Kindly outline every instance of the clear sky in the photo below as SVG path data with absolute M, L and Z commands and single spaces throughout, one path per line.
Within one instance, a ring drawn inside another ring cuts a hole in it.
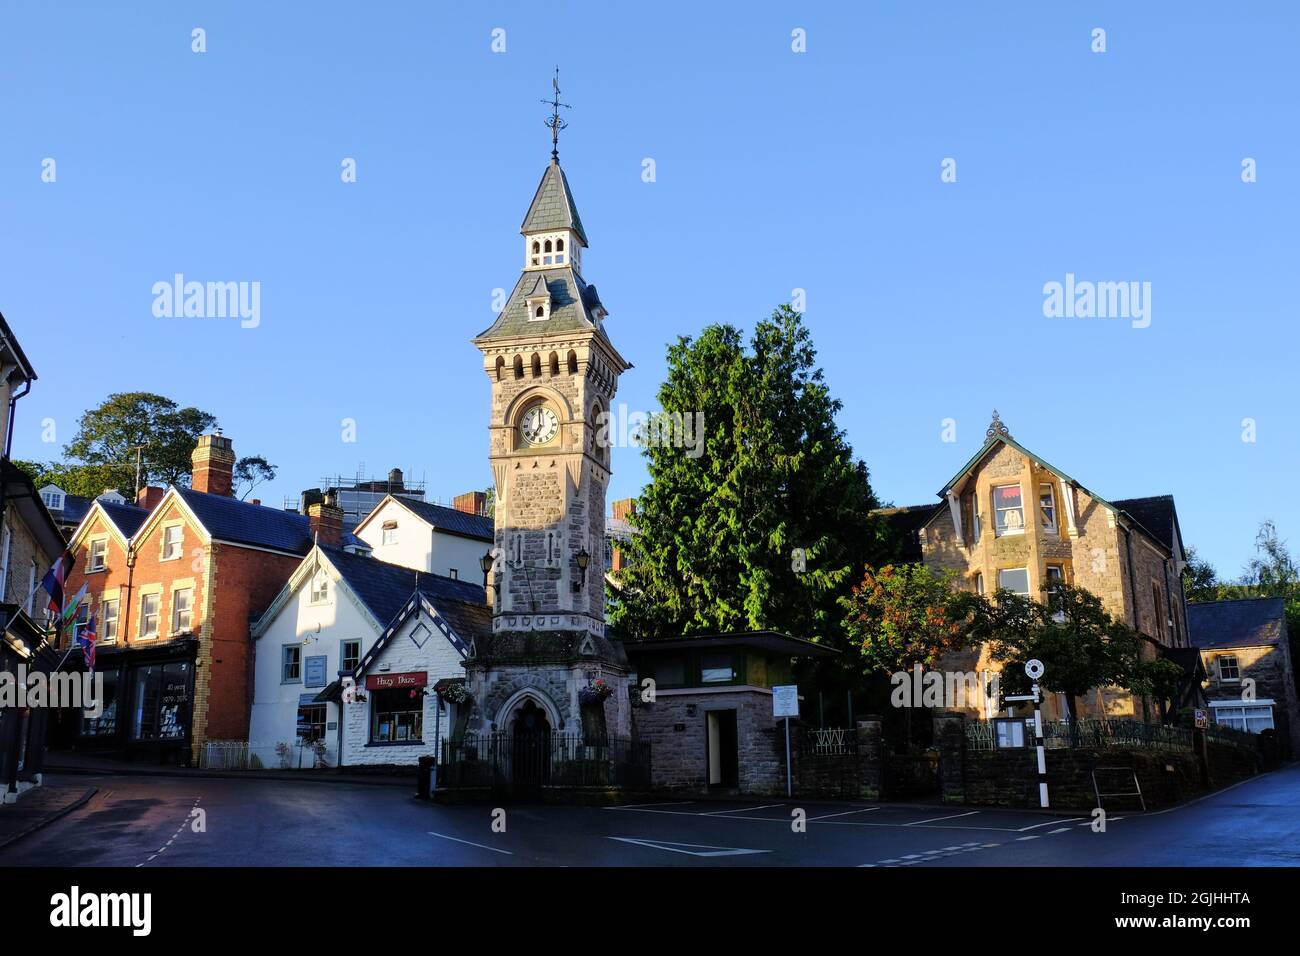
M 582 263 L 610 312 L 606 330 L 635 368 L 624 376 L 618 400 L 650 409 L 669 340 L 717 321 L 750 327 L 799 288 L 841 420 L 883 500 L 925 503 L 980 445 L 993 406 L 1018 440 L 1108 499 L 1174 493 L 1186 540 L 1232 577 L 1251 555 L 1257 524 L 1269 517 L 1299 546 L 1296 356 L 1299 150 L 1296 4 L 968 3 L 453 3 L 1 2 L 0 11 L 0 305 L 41 377 L 19 408 L 14 456 L 55 459 L 81 412 L 115 391 L 150 390 L 215 413 L 240 454 L 264 454 L 280 467 L 280 479 L 257 493 L 274 504 L 329 475 L 407 469 L 439 499 L 487 485 L 488 382 L 470 338 L 491 324 L 493 289 L 512 287 L 522 260 L 519 225 L 550 153 L 542 100 L 558 63 L 568 114 L 560 152 L 592 245 Z M 261 321 L 154 317 L 152 285 L 178 273 L 192 280 L 261 282 Z M 1149 320 L 1045 317 L 1044 286 L 1081 280 L 1151 283 Z M 612 498 L 636 494 L 646 476 L 635 449 L 615 449 Z M 207 53 L 191 52 L 193 28 L 206 30 Z M 341 163 L 356 160 L 357 183 L 341 182 Z M 56 444 L 41 444 L 44 418 L 56 423 Z M 343 442 L 341 420 L 356 420 L 356 442 Z M 1256 160 L 1257 182 L 1241 181 L 1245 158 Z M 956 160 L 956 183 L 940 181 L 947 158 Z M 806 30 L 806 53 L 793 52 L 793 30 Z M 56 182 L 42 182 L 44 159 L 55 159 Z M 1105 29 L 1105 53 L 1092 52 L 1096 27 Z M 944 419 L 955 419 L 956 442 L 944 442 Z M 505 30 L 505 52 L 492 51 L 495 28 Z M 1255 442 L 1242 441 L 1245 418 L 1255 420 Z

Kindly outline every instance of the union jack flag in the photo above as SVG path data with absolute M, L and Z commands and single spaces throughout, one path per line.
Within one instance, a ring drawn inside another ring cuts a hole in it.
M 97 624 L 96 617 L 97 613 L 93 608 L 86 623 L 78 635 L 77 640 L 82 649 L 89 674 L 93 677 L 96 659 Z

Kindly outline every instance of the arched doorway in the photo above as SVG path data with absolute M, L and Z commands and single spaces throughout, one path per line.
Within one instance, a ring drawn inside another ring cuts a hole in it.
M 535 793 L 548 781 L 551 755 L 551 728 L 545 710 L 529 697 L 515 712 L 510 729 L 512 744 L 512 783 L 517 793 L 524 794 Z

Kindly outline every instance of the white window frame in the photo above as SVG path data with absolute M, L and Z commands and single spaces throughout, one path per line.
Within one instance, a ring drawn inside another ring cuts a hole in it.
M 46 507 L 50 511 L 62 511 L 64 507 L 64 495 L 56 491 L 42 492 L 42 500 Z
M 395 522 L 391 527 L 385 525 L 381 530 L 381 545 L 386 546 L 395 545 L 399 543 L 398 528 Z
M 188 632 L 192 629 L 194 590 L 193 586 L 176 587 L 172 592 L 171 623 L 171 634 L 175 635 Z M 182 611 L 178 599 L 181 594 L 187 595 L 184 609 L 185 621 L 183 627 L 178 617 Z
M 102 571 L 106 569 L 108 545 L 108 536 L 90 539 L 86 569 L 88 573 Z
M 1016 591 L 1011 592 L 1026 597 L 1030 596 L 1030 582 L 1027 567 L 997 568 L 997 589 L 1003 589 L 1002 579 L 1002 575 L 1007 572 L 1014 572 L 1019 571 L 1025 573 L 1025 585 L 1026 589 L 1024 592 Z M 1005 590 L 1011 590 L 1009 587 Z
M 323 569 L 318 569 L 312 576 L 309 586 L 309 595 L 308 600 L 310 605 L 322 605 L 328 603 L 330 591 L 330 579 Z
M 1025 530 L 1024 526 L 1025 498 L 1023 491 L 1023 485 L 1019 482 L 991 486 L 990 490 L 994 519 L 995 537 L 1002 537 L 1023 534 Z M 1018 507 L 1000 508 L 998 504 L 999 492 L 1004 489 L 1012 487 L 1018 488 L 1020 503 Z M 1014 527 L 1009 524 L 1002 530 L 999 526 L 999 516 L 1004 512 L 1019 512 L 1019 526 Z
M 1261 699 L 1253 701 L 1238 700 L 1226 701 L 1209 701 L 1210 706 L 1214 712 L 1215 722 L 1236 729 L 1251 733 L 1258 733 L 1266 729 L 1276 729 L 1276 721 L 1274 711 L 1274 701 Z M 1250 721 L 1251 712 L 1267 711 L 1269 726 L 1251 730 Z M 1232 721 L 1238 718 L 1241 722 L 1239 727 Z
M 100 604 L 100 642 L 107 644 L 116 642 L 117 637 L 120 609 L 120 597 L 105 597 Z M 114 613 L 110 616 L 107 609 L 111 605 Z
M 281 684 L 303 684 L 303 664 L 302 645 L 297 642 L 282 644 L 281 663 Z M 287 677 L 288 659 L 288 653 L 291 649 L 296 651 L 296 659 L 294 663 L 296 668 L 296 677 Z
M 1059 534 L 1059 518 L 1055 490 L 1051 482 L 1040 482 L 1038 509 L 1040 516 L 1040 527 L 1046 533 L 1055 535 Z M 1043 501 L 1044 491 L 1050 500 L 1048 505 L 1044 506 Z M 1043 520 L 1050 514 L 1050 523 Z
M 1224 654 L 1216 656 L 1216 665 L 1221 683 L 1240 683 L 1241 679 L 1241 670 L 1239 657 L 1235 654 Z M 1224 672 L 1224 661 L 1232 661 L 1232 668 L 1237 676 L 1231 677 L 1226 676 Z
M 162 530 L 162 540 L 159 561 L 165 561 L 180 560 L 184 554 L 184 535 L 183 524 L 178 522 L 164 526 Z M 173 530 L 179 532 L 177 539 L 173 542 L 170 537 Z M 175 554 L 170 553 L 171 545 L 175 545 Z
M 161 614 L 161 591 L 151 591 L 140 594 L 140 608 L 138 630 L 138 640 L 158 640 Z M 153 612 L 154 624 L 152 631 L 146 631 L 146 623 L 150 615 L 146 613 L 145 604 L 151 597 L 155 603 Z
M 341 639 L 340 646 L 339 670 L 350 672 L 355 669 L 355 665 L 359 664 L 363 655 L 362 642 L 360 638 L 352 638 L 350 639 Z M 355 657 L 355 663 L 353 668 L 347 668 L 346 663 L 348 656 L 346 649 L 348 644 L 355 644 L 357 649 Z

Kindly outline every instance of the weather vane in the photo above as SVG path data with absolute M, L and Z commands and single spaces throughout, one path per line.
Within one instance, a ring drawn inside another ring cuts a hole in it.
M 558 137 L 560 130 L 567 128 L 567 123 L 560 117 L 560 108 L 571 108 L 569 105 L 560 101 L 560 88 L 558 82 L 558 75 L 559 71 L 557 65 L 553 82 L 553 99 L 540 101 L 551 106 L 553 111 L 551 116 L 546 119 L 545 123 L 552 132 L 552 160 L 558 162 Z

